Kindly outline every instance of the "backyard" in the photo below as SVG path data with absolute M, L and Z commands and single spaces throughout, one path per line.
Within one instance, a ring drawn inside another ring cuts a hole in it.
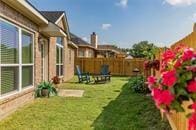
M 104 84 L 100 84 L 96 85 L 91 83 L 89 84 L 78 84 L 76 75 L 72 80 L 65 83 L 60 86 L 60 88 L 65 89 L 74 89 L 85 90 L 83 97 L 78 98 L 74 97 L 64 97 L 56 96 L 48 98 L 38 98 L 31 103 L 19 109 L 14 113 L 8 117 L 4 120 L 0 122 L 0 129 L 3 130 L 15 129 L 19 130 L 28 129 L 63 129 L 74 130 L 79 129 L 88 130 L 92 129 L 99 130 L 131 130 L 136 129 L 163 130 L 167 130 L 171 129 L 167 121 L 162 121 L 159 110 L 155 106 L 150 96 L 139 94 L 132 92 L 128 84 L 127 85 L 128 79 L 127 77 L 112 77 L 112 81 L 108 83 Z

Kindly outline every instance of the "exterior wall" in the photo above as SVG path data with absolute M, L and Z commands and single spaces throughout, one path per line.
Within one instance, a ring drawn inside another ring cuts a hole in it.
M 63 39 L 64 43 L 64 48 L 63 61 L 63 67 L 64 65 L 63 70 L 63 81 L 67 81 L 68 78 L 66 77 L 69 75 L 67 66 L 68 60 L 68 47 L 67 43 L 68 45 L 68 41 L 67 37 L 64 37 L 64 41 Z
M 75 49 L 74 49 L 71 47 L 69 45 L 67 50 L 69 51 L 67 51 L 68 55 L 67 53 L 68 58 L 67 56 L 68 61 L 66 65 L 67 69 L 67 74 L 66 72 L 67 76 L 66 74 L 66 80 L 71 80 L 69 79 L 73 78 L 74 74 L 74 68 L 75 68 L 74 64 L 75 60 L 74 61 L 75 55 Z
M 49 66 L 49 80 L 53 78 L 52 77 L 56 76 L 56 38 L 55 37 L 51 37 L 49 41 L 49 63 L 48 68 Z
M 95 51 L 93 49 L 89 48 L 79 47 L 78 50 L 78 57 L 92 58 L 95 57 Z M 80 55 L 80 51 L 83 51 L 84 52 L 84 56 L 82 56 Z M 91 53 L 93 54 L 90 54 Z
M 0 2 L 0 14 L 1 18 L 6 20 L 31 32 L 34 33 L 34 83 L 35 87 L 41 80 L 40 65 L 40 57 L 39 42 L 38 44 L 39 39 L 38 26 L 30 20 L 18 12 L 1 1 Z M 21 91 L 21 92 L 16 93 L 11 95 L 7 95 L 6 97 L 0 98 L 0 119 L 4 118 L 19 107 L 30 101 L 34 99 L 34 87 L 32 87 Z

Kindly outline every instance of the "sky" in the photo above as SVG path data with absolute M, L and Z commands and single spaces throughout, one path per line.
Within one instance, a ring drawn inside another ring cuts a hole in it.
M 99 44 L 113 44 L 118 46 L 122 48 L 130 48 L 134 44 L 146 40 L 153 43 L 158 46 L 169 46 L 187 35 L 192 32 L 193 25 L 196 20 L 196 0 L 29 0 L 34 6 L 40 10 L 49 11 L 65 11 L 68 18 L 69 27 L 71 32 L 77 35 L 85 40 L 89 41 L 91 32 L 96 32 L 99 38 Z

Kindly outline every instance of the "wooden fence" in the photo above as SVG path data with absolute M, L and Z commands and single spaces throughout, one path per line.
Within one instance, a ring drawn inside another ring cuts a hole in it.
M 171 48 L 173 48 L 178 45 L 183 44 L 184 44 L 189 47 L 191 47 L 195 49 L 196 49 L 196 32 L 193 32 L 187 36 L 179 41 L 172 45 Z
M 127 60 L 123 58 L 76 58 L 75 65 L 79 65 L 81 70 L 84 72 L 88 72 L 92 74 L 98 74 L 100 73 L 101 65 L 105 64 L 109 65 L 109 70 L 111 73 L 111 75 L 125 76 L 129 76 L 134 74 L 133 71 L 136 68 L 138 68 L 142 74 L 148 75 L 146 74 L 148 73 L 144 71 L 144 59 L 131 59 Z
M 193 102 L 190 101 L 188 102 L 183 102 L 183 103 L 182 107 L 183 106 L 185 110 L 185 112 L 181 112 L 177 113 L 173 112 L 172 114 L 168 114 L 166 115 L 169 122 L 173 130 L 188 130 L 188 120 L 186 116 L 186 114 L 187 114 L 191 112 L 190 109 L 186 108 Z M 187 36 L 179 41 L 172 45 L 171 48 L 174 48 L 179 45 L 182 44 L 187 45 L 185 46 L 191 47 L 195 49 L 196 49 L 196 32 L 193 32 Z M 161 74 L 159 73 L 155 74 L 157 75 Z

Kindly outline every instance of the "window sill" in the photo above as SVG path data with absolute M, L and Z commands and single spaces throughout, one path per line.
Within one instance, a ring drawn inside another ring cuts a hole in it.
M 18 92 L 20 91 L 14 91 L 4 95 L 0 97 L 0 105 L 8 102 L 15 99 L 16 98 L 20 97 L 33 91 L 34 91 L 34 87 L 33 86 L 29 86 L 29 87 L 22 89 L 22 91 Z

